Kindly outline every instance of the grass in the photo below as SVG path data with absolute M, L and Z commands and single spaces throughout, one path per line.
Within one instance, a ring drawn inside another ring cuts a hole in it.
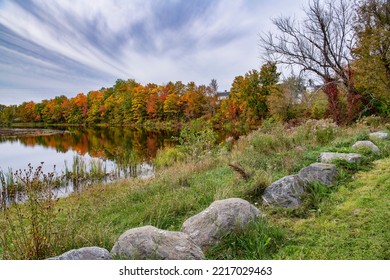
M 358 246 L 364 241 L 366 245 L 383 243 L 388 234 L 382 230 L 382 235 L 373 235 L 380 227 L 385 228 L 388 217 L 388 206 L 382 205 L 376 210 L 369 210 L 360 205 L 344 211 L 343 204 L 350 205 L 360 192 L 358 182 L 367 176 L 377 188 L 383 188 L 387 182 L 385 177 L 369 175 L 376 172 L 384 173 L 382 165 L 388 164 L 389 160 L 385 159 L 374 164 L 374 160 L 390 157 L 390 141 L 376 141 L 382 151 L 381 155 L 365 154 L 363 164 L 359 166 L 338 162 L 338 183 L 329 189 L 319 185 L 312 185 L 302 208 L 292 210 L 261 207 L 261 195 L 266 186 L 275 180 L 287 175 L 296 173 L 303 167 L 317 161 L 320 153 L 335 148 L 346 151 L 358 139 L 366 138 L 370 129 L 363 125 L 344 128 L 335 127 L 325 121 L 311 122 L 287 131 L 281 124 L 268 125 L 238 140 L 232 148 L 228 142 L 210 150 L 209 145 L 204 151 L 201 144 L 197 143 L 196 154 L 193 149 L 181 150 L 179 158 L 176 151 L 167 151 L 171 154 L 164 158 L 164 152 L 160 155 L 161 167 L 157 169 L 154 178 L 146 180 L 133 179 L 107 184 L 96 185 L 80 193 L 55 201 L 52 224 L 56 231 L 65 237 L 57 241 L 41 258 L 51 257 L 72 249 L 87 246 L 99 246 L 110 250 L 118 237 L 125 231 L 131 228 L 147 225 L 151 225 L 168 230 L 180 230 L 182 224 L 186 219 L 207 207 L 215 200 L 233 197 L 241 197 L 259 206 L 265 216 L 265 220 L 260 220 L 252 224 L 243 232 L 237 232 L 227 236 L 225 241 L 206 254 L 209 259 L 265 259 L 338 258 L 342 259 L 359 258 L 370 258 L 381 259 L 389 256 L 384 253 L 367 252 Z M 22 259 L 27 257 L 6 246 L 0 243 L 0 258 Z M 349 222 L 355 222 L 359 225 L 367 226 L 367 231 L 357 227 L 354 234 L 362 233 L 354 239 L 345 239 L 348 235 Z M 244 180 L 229 164 L 240 167 L 248 176 L 248 180 Z M 347 254 L 350 242 L 356 250 L 354 257 Z M 8 221 L 3 214 L 0 223 L 3 232 Z M 19 205 L 22 212 L 29 213 L 29 208 Z M 379 192 L 372 197 L 379 199 L 384 193 Z M 12 207 L 9 217 L 17 217 Z M 366 214 L 373 219 L 366 225 Z M 341 251 L 334 253 L 334 246 L 339 246 Z M 337 225 L 341 225 L 340 237 L 335 234 L 340 230 Z M 385 196 L 378 201 L 385 203 Z M 364 239 L 372 239 L 370 244 Z M 347 242 L 341 247 L 341 241 Z
M 291 220 L 283 219 L 284 226 L 288 231 L 289 240 L 273 257 L 277 259 L 374 259 L 390 260 L 390 226 L 389 222 L 390 216 L 390 172 L 390 158 L 375 161 L 373 170 L 357 173 L 355 180 L 341 187 L 338 192 L 334 193 L 325 201 L 320 204 L 322 213 L 307 219 Z M 274 216 L 275 220 L 279 218 Z

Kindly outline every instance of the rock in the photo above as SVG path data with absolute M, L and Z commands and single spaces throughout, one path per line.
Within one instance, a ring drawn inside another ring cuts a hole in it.
M 336 159 L 344 160 L 350 163 L 359 163 L 362 157 L 360 154 L 352 153 L 342 153 L 328 152 L 324 152 L 320 154 L 320 161 L 324 163 L 329 163 Z
M 152 226 L 145 226 L 143 227 L 131 229 L 122 234 L 114 245 L 111 252 L 113 255 L 123 259 L 133 259 L 146 260 L 150 259 L 159 260 L 200 260 L 205 258 L 202 251 L 186 233 L 161 230 Z
M 335 179 L 337 171 L 336 166 L 332 164 L 320 163 L 314 163 L 300 170 L 300 171 L 298 175 L 304 181 L 309 183 L 314 182 L 318 182 L 325 185 L 331 185 L 335 183 Z
M 356 149 L 360 147 L 365 147 L 369 148 L 372 152 L 376 153 L 380 153 L 380 150 L 373 142 L 369 141 L 358 141 L 351 147 L 354 149 Z
M 388 133 L 380 131 L 378 132 L 374 132 L 369 134 L 369 138 L 372 139 L 388 139 L 389 135 L 388 137 Z
M 299 206 L 301 202 L 299 197 L 304 193 L 305 181 L 301 179 L 298 175 L 291 175 L 282 178 L 276 181 L 266 188 L 262 197 L 264 204 L 270 205 L 274 205 L 279 206 L 285 208 L 295 208 Z
M 247 201 L 239 198 L 228 198 L 230 199 L 219 200 L 214 202 L 206 209 L 196 215 L 191 217 L 185 221 L 182 227 L 182 231 L 188 234 L 194 241 L 199 246 L 204 250 L 206 250 L 217 244 L 228 234 L 233 232 L 238 229 L 243 229 L 250 222 L 256 220 L 256 218 L 261 216 L 261 211 Z
M 59 256 L 53 257 L 54 258 L 49 258 L 49 260 L 111 260 L 113 259 L 111 254 L 106 249 L 97 247 L 83 247 L 83 248 L 71 250 Z

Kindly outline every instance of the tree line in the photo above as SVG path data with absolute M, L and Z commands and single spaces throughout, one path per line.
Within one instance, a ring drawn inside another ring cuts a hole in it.
M 390 6 L 389 0 L 376 0 L 352 1 L 346 0 L 331 1 L 310 0 L 304 11 L 304 17 L 300 20 L 282 16 L 272 20 L 278 31 L 259 35 L 259 44 L 266 62 L 258 69 L 249 70 L 246 74 L 235 77 L 227 99 L 219 99 L 217 80 L 212 79 L 209 85 L 198 85 L 194 83 L 170 82 L 164 85 L 150 84 L 142 85 L 134 80 L 117 80 L 114 86 L 86 93 L 80 93 L 72 98 L 61 96 L 35 103 L 31 101 L 17 106 L 8 106 L 0 105 L 0 123 L 6 125 L 15 122 L 37 122 L 93 125 L 98 124 L 125 125 L 142 124 L 146 122 L 184 122 L 199 118 L 210 120 L 215 124 L 223 124 L 228 121 L 249 124 L 255 124 L 268 117 L 283 121 L 305 118 L 322 118 L 329 117 L 338 123 L 350 123 L 362 116 L 372 114 L 388 117 L 390 113 Z M 279 65 L 292 66 L 293 70 L 291 76 L 280 79 Z

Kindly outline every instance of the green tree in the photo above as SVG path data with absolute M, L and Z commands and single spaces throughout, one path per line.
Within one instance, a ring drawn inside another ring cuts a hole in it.
M 133 118 L 135 122 L 142 122 L 146 119 L 147 109 L 147 92 L 144 88 L 144 87 L 140 85 L 133 89 L 132 98 L 132 105 L 131 110 Z
M 100 91 L 90 91 L 87 96 L 87 100 L 88 112 L 86 121 L 90 124 L 96 124 L 101 122 L 102 120 L 102 113 L 104 109 L 103 102 L 103 93 Z
M 284 80 L 280 85 L 272 87 L 270 94 L 267 99 L 267 104 L 269 109 L 270 115 L 274 118 L 278 120 L 285 121 L 298 117 L 298 108 L 301 101 L 302 96 L 304 95 L 306 90 L 303 79 L 294 75 L 292 75 Z
M 0 103 L 0 125 L 4 126 L 8 126 L 11 125 L 16 117 L 17 110 L 17 106 L 15 105 L 5 106 L 7 105 L 1 105 Z
M 357 44 L 353 51 L 356 60 L 354 64 L 355 68 L 356 82 L 356 86 L 363 94 L 368 103 L 375 106 L 366 106 L 366 110 L 372 111 L 373 108 L 378 108 L 380 113 L 390 114 L 390 34 L 390 2 L 386 0 L 366 0 L 359 3 L 357 7 L 357 16 L 355 22 L 355 28 L 357 35 Z

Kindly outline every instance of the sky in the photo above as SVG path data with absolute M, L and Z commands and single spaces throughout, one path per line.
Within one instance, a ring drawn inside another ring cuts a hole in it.
M 86 94 L 90 91 L 114 85 L 117 79 L 134 79 L 141 84 L 154 83 L 162 85 L 172 81 L 191 82 L 208 85 L 213 78 L 217 80 L 220 91 L 229 90 L 235 76 L 242 75 L 252 69 L 259 69 L 264 62 L 261 58 L 261 51 L 259 45 L 259 34 L 274 30 L 271 19 L 281 16 L 299 17 L 308 0 L 97 0 L 0 0 L 0 104 L 9 105 L 31 100 L 36 102 L 62 95 L 72 97 L 81 92 Z

